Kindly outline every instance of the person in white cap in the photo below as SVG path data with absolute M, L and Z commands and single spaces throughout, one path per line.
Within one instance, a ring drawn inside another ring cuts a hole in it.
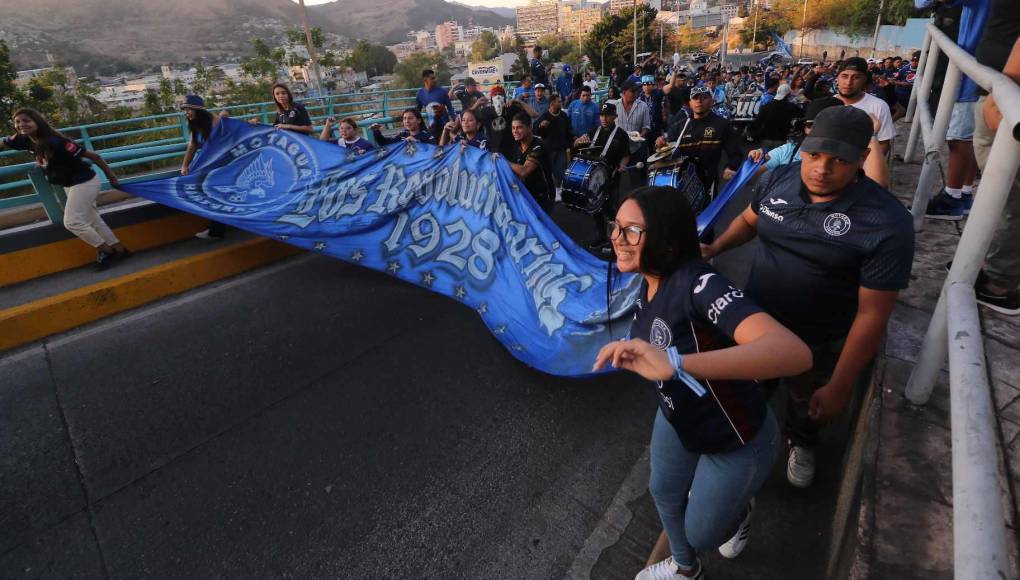
M 775 97 L 760 109 L 758 115 L 751 125 L 751 132 L 766 150 L 778 147 L 786 142 L 794 119 L 804 116 L 800 107 L 791 103 L 789 97 L 791 90 L 788 84 L 783 83 L 778 86 Z

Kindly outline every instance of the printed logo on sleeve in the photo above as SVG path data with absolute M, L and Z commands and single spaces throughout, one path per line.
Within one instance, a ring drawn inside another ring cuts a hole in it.
M 745 297 L 742 291 L 729 285 L 729 290 L 714 300 L 706 313 L 707 317 L 713 324 L 718 323 L 719 318 L 723 311 L 736 299 Z
M 699 281 L 693 291 L 694 294 L 698 294 L 704 290 L 707 285 L 708 281 L 716 273 L 707 273 L 699 277 Z

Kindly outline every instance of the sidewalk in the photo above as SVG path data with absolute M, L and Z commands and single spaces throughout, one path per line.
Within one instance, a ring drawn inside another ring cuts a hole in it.
M 947 361 L 929 403 L 924 407 L 911 406 L 903 394 L 947 272 L 944 265 L 952 259 L 965 222 L 926 220 L 923 231 L 917 234 L 911 286 L 901 293 L 888 330 L 888 336 L 876 370 L 880 389 L 878 421 L 871 428 L 871 454 L 866 459 L 858 531 L 859 549 L 855 559 L 854 578 L 953 578 L 952 491 L 951 440 Z M 1006 316 L 978 306 L 984 332 L 984 345 L 997 414 L 1001 448 L 1007 477 L 1002 480 L 1003 505 L 1011 544 L 1009 548 L 1015 578 L 1018 539 L 1016 526 L 1020 480 L 1020 318 Z M 909 206 L 922 166 L 896 162 L 893 167 L 893 193 Z M 894 150 L 901 155 L 910 126 L 901 124 Z

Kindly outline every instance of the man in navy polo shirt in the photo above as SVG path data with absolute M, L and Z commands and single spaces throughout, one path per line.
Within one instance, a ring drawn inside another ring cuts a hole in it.
M 808 487 L 814 478 L 814 448 L 817 444 L 819 425 L 841 416 L 858 381 L 867 378 L 869 364 L 882 338 L 899 290 L 909 285 L 914 240 L 910 213 L 886 190 L 864 175 L 862 168 L 870 152 L 868 145 L 874 130 L 869 115 L 853 106 L 827 108 L 817 114 L 811 134 L 801 144 L 801 162 L 783 166 L 766 173 L 755 189 L 752 202 L 715 242 L 702 248 L 706 259 L 749 241 L 757 235 L 760 241 L 746 290 L 759 305 L 793 331 L 812 348 L 815 364 L 810 372 L 783 380 L 788 392 L 785 430 L 791 447 L 787 473 L 789 482 L 799 487 Z

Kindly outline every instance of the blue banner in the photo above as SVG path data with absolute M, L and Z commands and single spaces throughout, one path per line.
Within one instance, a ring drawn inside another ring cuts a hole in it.
M 774 40 L 776 44 L 777 50 L 784 52 L 789 58 L 793 59 L 793 54 L 792 49 L 777 33 L 773 32 L 772 35 Z
M 627 335 L 640 281 L 638 276 L 614 273 L 609 293 L 607 265 L 578 246 L 542 211 L 502 157 L 477 148 L 403 143 L 357 154 L 330 143 L 262 125 L 256 126 L 228 118 L 219 122 L 186 176 L 124 185 L 122 190 L 172 207 L 378 271 L 456 299 L 477 312 L 494 336 L 520 361 L 554 375 L 576 376 L 589 375 L 596 353 L 605 343 Z
M 757 164 L 749 159 L 745 160 L 737 172 L 726 184 L 705 209 L 700 212 L 696 219 L 698 235 L 703 238 L 706 231 L 712 226 L 723 210 L 737 193 L 754 178 L 758 170 L 765 161 L 764 155 Z

